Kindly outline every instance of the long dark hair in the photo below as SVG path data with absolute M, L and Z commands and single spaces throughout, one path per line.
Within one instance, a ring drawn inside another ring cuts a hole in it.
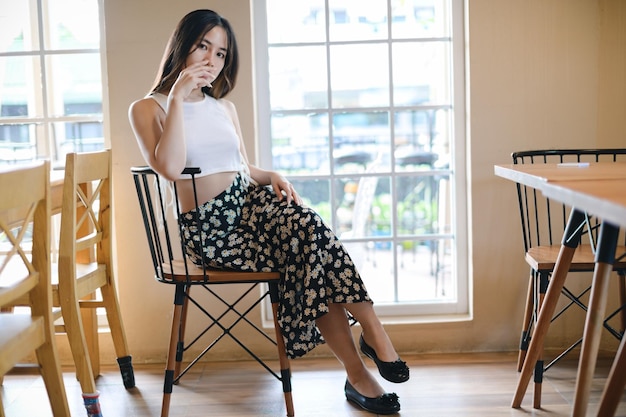
M 214 11 L 206 9 L 191 11 L 181 19 L 171 36 L 166 47 L 151 93 L 168 93 L 180 73 L 184 68 L 187 56 L 196 48 L 199 41 L 214 27 L 219 26 L 225 30 L 227 37 L 227 52 L 224 67 L 218 76 L 212 83 L 212 88 L 202 87 L 203 92 L 217 99 L 225 96 L 235 87 L 239 64 L 238 50 L 235 36 L 229 22 Z

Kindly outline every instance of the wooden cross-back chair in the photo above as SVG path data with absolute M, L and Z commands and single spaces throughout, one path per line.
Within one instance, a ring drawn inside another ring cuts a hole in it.
M 551 274 L 556 264 L 571 207 L 545 198 L 542 193 L 531 187 L 518 183 L 517 188 L 524 247 L 525 259 L 530 267 L 530 278 L 528 286 L 518 359 L 518 372 L 522 369 L 526 354 L 532 335 L 533 325 L 538 316 Z M 521 164 L 621 162 L 626 163 L 626 149 L 551 149 L 514 152 L 512 156 L 513 164 Z M 587 216 L 579 226 L 582 232 L 568 272 L 593 272 L 595 265 L 595 244 L 601 220 Z M 613 267 L 619 279 L 619 307 L 605 319 L 604 326 L 614 336 L 620 340 L 623 336 L 626 319 L 626 260 L 623 256 L 626 251 L 626 243 L 616 249 L 616 260 Z M 582 337 L 565 349 L 546 365 L 541 357 L 535 368 L 535 390 L 533 406 L 538 409 L 541 405 L 541 385 L 544 372 L 582 343 Z M 572 291 L 565 285 L 561 294 L 567 298 L 565 304 L 553 317 L 552 322 L 572 307 L 578 307 L 586 311 L 585 296 L 591 288 L 590 284 L 581 291 Z M 614 317 L 619 318 L 619 329 L 610 324 Z M 579 169 L 565 167 L 563 169 Z
M 280 328 L 277 320 L 278 298 L 278 283 L 282 276 L 276 272 L 247 272 L 211 269 L 205 266 L 199 267 L 192 263 L 185 254 L 178 218 L 181 216 L 176 182 L 171 183 L 173 196 L 167 194 L 167 181 L 161 179 L 150 167 L 132 167 L 131 171 L 133 176 L 150 251 L 156 281 L 174 285 L 174 308 L 167 359 L 161 417 L 168 417 L 173 385 L 178 383 L 188 370 L 222 339 L 227 336 L 231 339 L 282 383 L 287 416 L 293 416 L 294 412 L 291 391 L 291 379 L 290 366 Z M 277 347 L 280 372 L 276 372 L 250 349 L 233 331 L 233 327 L 245 324 L 247 328 L 254 330 Z M 267 296 L 271 300 L 275 334 L 273 339 L 246 315 L 261 303 Z M 195 306 L 209 319 L 209 323 L 194 339 L 185 340 L 186 317 L 191 306 Z M 218 334 L 182 371 L 183 353 L 195 344 L 211 329 L 217 329 Z M 218 285 L 250 283 L 248 290 L 232 301 L 228 301 L 212 288 Z M 211 294 L 211 300 L 224 307 L 224 313 L 217 315 L 210 313 L 208 308 L 202 307 L 200 293 L 196 299 L 190 292 L 192 286 L 204 295 Z M 201 171 L 197 168 L 186 168 L 182 174 L 191 175 L 192 182 Z M 226 323 L 226 315 L 235 313 L 236 320 Z M 253 295 L 254 301 L 248 304 L 243 299 Z M 260 284 L 267 284 L 267 288 L 260 291 Z M 173 202 L 175 214 L 169 206 L 169 201 Z M 196 230 L 203 230 L 199 223 Z M 198 198 L 194 195 L 197 207 Z
M 46 388 L 54 417 L 69 417 L 70 414 L 53 332 L 50 250 L 50 166 L 47 160 L 33 167 L 18 168 L 0 173 L 0 260 L 0 307 L 9 311 L 0 313 L 0 379 L 25 356 L 34 351 Z M 31 314 L 13 313 L 12 308 L 22 303 L 25 298 Z M 4 416 L 4 410 L 0 396 L 0 416 Z
M 95 313 L 95 308 L 104 308 L 124 386 L 128 389 L 135 386 L 134 374 L 121 315 L 113 269 L 112 215 L 111 150 L 104 150 L 96 152 L 70 153 L 66 155 L 65 173 L 59 244 L 59 257 L 57 271 L 57 285 L 53 286 L 55 306 L 61 307 L 63 326 L 58 326 L 57 331 L 67 333 L 81 386 L 86 403 L 93 402 L 93 394 L 97 393 L 94 379 L 99 373 L 98 325 Z

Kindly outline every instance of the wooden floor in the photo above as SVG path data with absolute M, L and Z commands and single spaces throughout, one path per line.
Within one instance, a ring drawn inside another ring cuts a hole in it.
M 531 404 L 532 386 L 528 390 L 521 409 L 509 408 L 518 377 L 515 367 L 515 354 L 494 354 L 422 355 L 404 358 L 411 367 L 411 380 L 403 384 L 392 384 L 381 379 L 387 389 L 399 395 L 402 407 L 400 415 L 404 417 L 437 417 L 544 416 L 549 417 L 568 416 L 573 397 L 575 369 L 574 362 L 560 363 L 548 371 L 543 386 L 543 409 L 534 411 Z M 204 417 L 208 416 L 231 417 L 280 417 L 286 415 L 280 384 L 255 362 L 237 362 L 233 363 L 200 363 L 173 389 L 170 417 Z M 373 416 L 346 402 L 343 392 L 345 375 L 335 359 L 300 359 L 292 362 L 293 372 L 293 395 L 297 417 Z M 137 388 L 128 391 L 124 390 L 118 368 L 105 367 L 97 382 L 104 417 L 136 417 L 159 416 L 162 396 L 163 366 L 135 364 Z M 42 380 L 30 369 L 17 369 L 5 377 L 3 386 L 0 390 L 7 417 L 44 417 L 52 416 Z M 71 369 L 64 369 L 64 376 L 73 417 L 85 415 L 79 386 Z M 594 416 L 611 360 L 600 360 L 593 385 L 588 414 Z M 626 417 L 626 395 L 616 415 Z

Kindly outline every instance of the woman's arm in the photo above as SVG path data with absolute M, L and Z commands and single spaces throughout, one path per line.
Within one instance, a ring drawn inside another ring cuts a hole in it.
M 184 168 L 186 157 L 186 149 L 182 125 L 178 120 L 182 118 L 175 109 L 182 106 L 174 106 L 169 108 L 169 112 L 167 116 L 154 99 L 144 98 L 131 104 L 129 111 L 129 119 L 143 156 L 148 165 L 161 175 L 169 180 L 177 180 Z
M 183 110 L 183 102 L 194 89 L 205 86 L 209 81 L 206 77 L 206 60 L 192 65 L 181 72 L 169 93 L 168 100 L 167 115 L 154 99 L 144 98 L 136 101 L 129 107 L 129 119 L 144 158 L 151 167 L 162 176 L 170 180 L 178 179 L 186 163 L 186 143 L 184 135 Z
M 247 154 L 235 105 L 228 100 L 222 99 L 221 102 L 232 121 L 240 141 L 240 149 L 242 157 L 249 168 L 251 178 L 261 185 L 271 185 L 280 200 L 286 198 L 288 203 L 294 202 L 297 204 L 302 204 L 302 199 L 297 193 L 292 184 L 282 175 L 278 172 L 259 168 L 254 165 L 250 164 Z

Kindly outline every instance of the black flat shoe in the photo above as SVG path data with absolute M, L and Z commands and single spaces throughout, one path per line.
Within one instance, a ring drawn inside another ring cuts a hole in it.
M 406 382 L 409 378 L 409 369 L 406 365 L 406 363 L 399 358 L 393 362 L 385 362 L 380 360 L 377 356 L 375 350 L 366 343 L 361 334 L 359 342 L 360 348 L 363 354 L 373 360 L 377 366 L 380 374 L 382 377 L 391 382 L 398 383 Z
M 394 414 L 400 411 L 400 405 L 398 396 L 394 393 L 386 393 L 376 398 L 365 397 L 361 394 L 346 380 L 345 389 L 345 393 L 347 400 L 352 402 L 359 406 L 365 410 L 375 414 L 379 414 L 383 415 Z

